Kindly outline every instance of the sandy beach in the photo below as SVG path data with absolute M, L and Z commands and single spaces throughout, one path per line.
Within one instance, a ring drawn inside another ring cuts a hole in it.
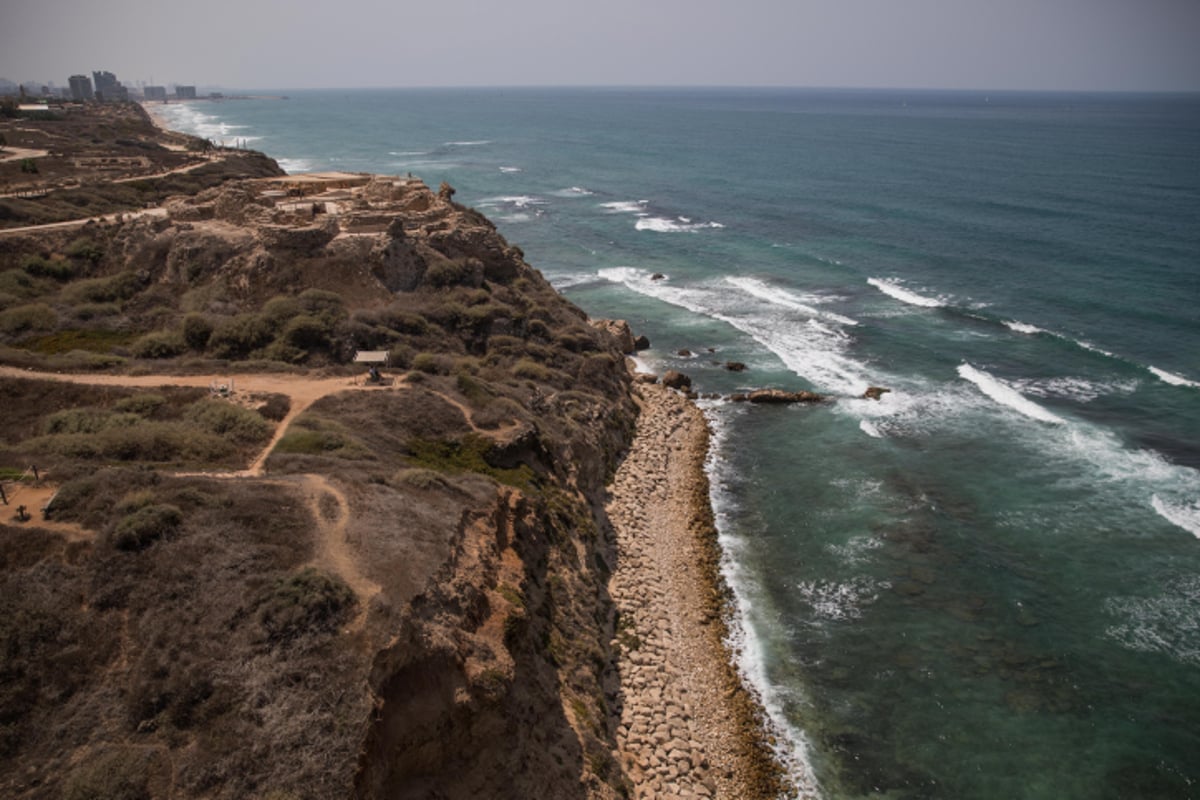
M 720 559 L 704 467 L 710 433 L 701 411 L 685 398 L 662 385 L 642 385 L 636 390 L 641 411 L 635 441 L 609 488 L 608 514 L 615 532 L 619 560 L 609 586 L 619 616 L 615 646 L 619 654 L 617 756 L 634 782 L 636 798 L 714 797 L 761 798 L 787 795 L 782 770 L 770 752 L 763 713 L 754 695 L 743 686 L 725 643 L 726 592 L 718 570 Z

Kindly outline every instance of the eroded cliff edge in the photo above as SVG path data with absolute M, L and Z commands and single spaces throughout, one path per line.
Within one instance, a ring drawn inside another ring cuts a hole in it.
M 599 520 L 604 482 L 630 438 L 635 417 L 622 355 L 611 336 L 592 327 L 479 215 L 416 181 L 354 176 L 326 181 L 238 181 L 122 221 L 0 239 L 0 360 L 11 367 L 0 381 L 7 417 L 0 460 L 13 497 L 51 491 L 48 517 L 3 520 L 4 695 L 0 700 L 4 794 L 15 797 L 87 796 L 122 791 L 146 797 L 607 797 L 624 791 L 601 684 L 613 622 L 605 589 L 613 556 Z M 378 385 L 349 363 L 358 350 L 389 353 Z

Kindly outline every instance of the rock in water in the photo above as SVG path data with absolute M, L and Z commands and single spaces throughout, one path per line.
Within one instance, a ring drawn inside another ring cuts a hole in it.
M 685 391 L 691 388 L 692 382 L 689 376 L 675 370 L 668 370 L 662 378 L 664 385 L 671 388 Z
M 749 393 L 746 398 L 750 403 L 769 404 L 814 403 L 824 400 L 823 396 L 809 391 L 789 392 L 778 389 L 760 389 Z
M 891 391 L 890 389 L 874 386 L 869 386 L 862 396 L 865 399 L 880 400 L 882 395 L 883 394 Z

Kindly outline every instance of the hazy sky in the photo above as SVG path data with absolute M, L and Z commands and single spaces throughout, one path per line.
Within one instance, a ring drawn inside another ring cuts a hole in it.
M 588 0 L 199 0 L 5 0 L 0 10 L 0 78 L 52 80 L 63 86 L 70 74 L 107 68 L 129 85 L 139 80 L 243 88 L 489 85 L 699 85 L 1157 90 L 1200 90 L 1200 0 Z

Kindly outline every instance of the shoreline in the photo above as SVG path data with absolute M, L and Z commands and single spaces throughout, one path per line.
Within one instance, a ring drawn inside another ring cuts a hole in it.
M 721 569 L 722 558 L 709 493 L 707 462 L 710 434 L 707 421 L 696 404 L 664 386 L 640 384 L 633 391 L 641 410 L 634 442 L 610 485 L 606 507 L 614 533 L 618 559 L 609 586 L 618 617 L 614 647 L 620 684 L 614 717 L 618 757 L 639 798 L 696 797 L 766 798 L 798 796 L 799 788 L 789 784 L 787 771 L 771 747 L 776 734 L 760 700 L 739 671 L 729 644 L 729 621 L 735 612 Z

